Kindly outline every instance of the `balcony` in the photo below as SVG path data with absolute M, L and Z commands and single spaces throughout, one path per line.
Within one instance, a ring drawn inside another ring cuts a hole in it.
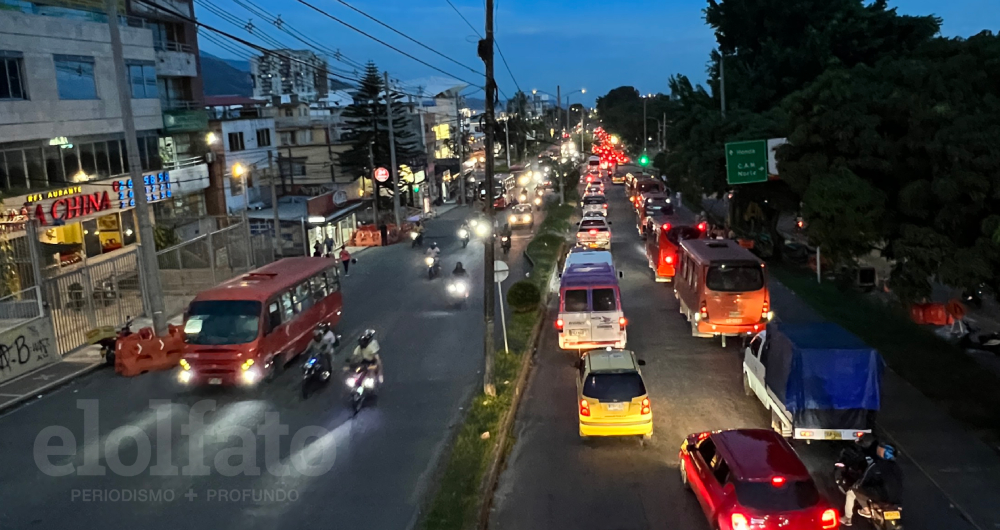
M 156 70 L 158 76 L 167 77 L 197 77 L 197 59 L 190 45 L 168 41 L 166 42 L 159 42 L 154 45 L 156 57 Z

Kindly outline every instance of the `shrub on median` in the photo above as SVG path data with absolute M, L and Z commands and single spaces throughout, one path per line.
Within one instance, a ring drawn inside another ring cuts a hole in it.
M 507 300 L 511 307 L 515 312 L 524 313 L 531 311 L 537 308 L 541 298 L 540 292 L 538 288 L 533 282 L 526 280 L 522 280 L 515 283 L 509 290 L 507 294 Z

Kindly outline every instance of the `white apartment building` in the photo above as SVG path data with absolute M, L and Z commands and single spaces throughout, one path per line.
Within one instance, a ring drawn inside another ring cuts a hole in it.
M 310 51 L 282 49 L 264 53 L 260 56 L 251 57 L 250 61 L 251 75 L 254 86 L 254 99 L 270 99 L 276 96 L 297 96 L 299 101 L 314 102 L 328 96 L 329 88 L 327 60 Z

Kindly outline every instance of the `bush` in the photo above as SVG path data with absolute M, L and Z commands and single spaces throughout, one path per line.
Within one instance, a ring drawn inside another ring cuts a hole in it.
M 507 294 L 507 301 L 515 312 L 525 313 L 537 309 L 541 299 L 539 288 L 533 282 L 526 280 L 521 280 L 514 284 L 509 290 Z

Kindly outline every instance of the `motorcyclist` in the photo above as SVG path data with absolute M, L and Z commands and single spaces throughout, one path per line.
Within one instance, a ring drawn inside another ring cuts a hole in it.
M 313 333 L 313 337 L 308 347 L 311 356 L 315 355 L 319 361 L 321 370 L 328 374 L 332 371 L 333 361 L 333 352 L 336 341 L 336 335 L 332 333 L 332 330 L 326 330 L 321 326 L 315 329 Z
M 440 250 L 436 242 L 432 242 L 431 246 L 427 249 L 426 254 L 427 256 L 435 259 L 436 260 L 439 258 Z
M 382 365 L 379 353 L 379 345 L 375 337 L 376 332 L 372 329 L 368 329 L 358 338 L 358 343 L 350 359 L 350 366 L 352 369 L 362 365 L 367 369 L 374 368 L 380 384 L 383 378 L 382 373 Z
M 875 446 L 875 457 L 866 456 L 867 466 L 862 476 L 854 486 L 846 492 L 846 500 L 844 514 L 840 520 L 842 526 L 851 526 L 854 509 L 856 503 L 861 506 L 857 513 L 863 517 L 870 518 L 872 514 L 868 506 L 869 500 L 873 502 L 899 505 L 902 501 L 902 475 L 901 468 L 895 460 L 895 448 L 890 444 L 880 443 Z
M 461 278 L 467 277 L 467 272 L 464 268 L 462 262 L 458 261 L 453 271 L 453 275 L 457 277 L 463 277 Z
M 416 235 L 414 240 L 414 244 L 419 246 L 422 245 L 424 237 L 424 232 L 425 230 L 423 226 L 420 221 L 416 221 L 413 231 Z

